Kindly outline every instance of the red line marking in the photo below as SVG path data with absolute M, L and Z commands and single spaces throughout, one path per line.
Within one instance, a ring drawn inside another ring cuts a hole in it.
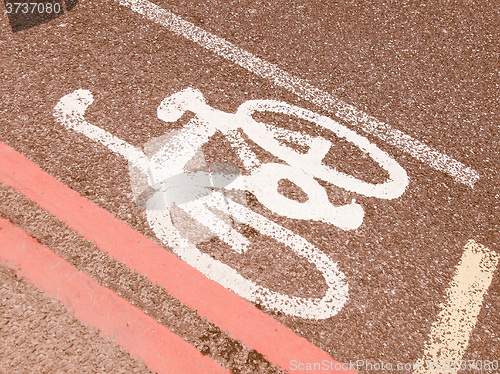
M 98 248 L 130 269 L 141 274 L 189 307 L 196 310 L 200 315 L 230 334 L 232 338 L 242 341 L 246 346 L 260 353 L 273 364 L 284 370 L 291 370 L 290 362 L 294 360 L 299 363 L 321 363 L 325 360 L 335 366 L 338 362 L 334 360 L 325 352 L 279 323 L 267 314 L 262 312 L 249 302 L 217 283 L 207 278 L 200 272 L 179 259 L 172 253 L 161 247 L 106 211 L 69 188 L 50 175 L 41 170 L 39 166 L 0 141 L 0 181 L 19 191 L 85 238 L 95 244 Z M 293 373 L 327 373 L 357 374 L 353 369 L 345 370 L 293 370 Z
M 97 328 L 101 334 L 127 350 L 131 355 L 144 361 L 151 370 L 161 373 L 196 374 L 203 373 L 213 373 L 228 374 L 229 372 L 208 357 L 201 354 L 197 349 L 116 294 L 98 283 L 93 279 L 38 242 L 17 226 L 0 217 L 0 260 L 12 268 L 19 269 L 18 273 L 49 296 L 56 299 L 68 308 L 75 317 L 87 325 Z

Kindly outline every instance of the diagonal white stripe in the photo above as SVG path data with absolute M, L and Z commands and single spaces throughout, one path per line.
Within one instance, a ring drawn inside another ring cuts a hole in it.
M 120 4 L 129 8 L 154 22 L 166 27 L 172 32 L 196 43 L 208 50 L 236 64 L 261 77 L 269 80 L 278 85 L 332 113 L 352 125 L 356 126 L 364 131 L 373 135 L 435 169 L 451 176 L 458 182 L 473 187 L 480 177 L 477 171 L 411 137 L 379 120 L 364 113 L 327 92 L 317 88 L 305 80 L 288 73 L 274 64 L 267 62 L 227 41 L 200 28 L 169 11 L 147 0 L 119 0 Z
M 471 333 L 476 323 L 483 301 L 484 296 L 490 285 L 500 257 L 497 253 L 471 240 L 466 245 L 460 262 L 457 267 L 454 277 L 447 291 L 447 301 L 442 307 L 437 320 L 431 327 L 430 338 L 426 346 L 422 361 L 422 367 L 414 371 L 414 374 L 456 374 L 460 366 L 458 362 L 462 359 L 468 344 Z M 456 368 L 452 367 L 457 364 Z

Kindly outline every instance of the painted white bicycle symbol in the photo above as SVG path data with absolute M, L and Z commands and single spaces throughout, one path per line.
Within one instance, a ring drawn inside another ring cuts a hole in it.
M 360 195 L 393 200 L 403 194 L 408 184 L 408 178 L 404 169 L 386 153 L 360 135 L 331 119 L 302 108 L 272 100 L 254 100 L 243 103 L 234 114 L 217 110 L 206 104 L 202 92 L 189 88 L 164 99 L 157 109 L 158 118 L 166 122 L 175 122 L 188 110 L 196 115 L 180 130 L 172 134 L 152 156 L 148 157 L 142 150 L 87 122 L 84 117 L 86 108 L 94 101 L 89 90 L 78 90 L 63 97 L 56 106 L 54 114 L 58 122 L 102 144 L 125 159 L 146 178 L 149 185 L 155 191 L 145 204 L 148 223 L 159 238 L 173 249 L 178 256 L 213 280 L 248 300 L 287 314 L 312 319 L 328 318 L 338 313 L 348 300 L 348 286 L 344 275 L 327 255 L 300 236 L 226 196 L 223 190 L 246 190 L 255 195 L 260 202 L 273 212 L 288 218 L 319 221 L 334 225 L 344 230 L 354 230 L 362 224 L 364 212 L 360 204 L 354 202 L 340 206 L 331 205 L 324 189 L 314 177 Z M 307 298 L 284 295 L 261 286 L 242 276 L 232 268 L 204 253 L 176 227 L 172 208 L 174 204 L 239 253 L 243 253 L 250 244 L 249 240 L 228 224 L 217 212 L 254 228 L 262 234 L 279 242 L 314 265 L 322 273 L 328 289 L 322 298 Z M 252 116 L 255 112 L 271 112 L 284 114 L 311 122 L 332 132 L 337 136 L 355 145 L 389 174 L 385 183 L 372 184 L 336 170 L 321 163 L 332 145 L 328 140 L 256 121 Z M 203 171 L 190 175 L 184 168 L 218 130 L 225 136 L 241 159 L 246 171 L 245 175 L 236 173 L 224 181 L 214 181 L 214 175 L 205 174 L 205 179 L 210 179 L 213 187 L 219 185 L 225 188 L 201 194 L 199 187 L 189 192 L 190 184 L 183 181 L 179 195 L 180 176 L 187 175 L 188 179 L 203 177 Z M 288 198 L 278 193 L 278 182 L 287 179 L 297 185 L 309 196 L 303 203 Z M 285 163 L 262 163 L 241 134 L 246 134 L 252 141 Z M 283 141 L 299 143 L 308 147 L 308 152 L 300 153 L 285 145 Z

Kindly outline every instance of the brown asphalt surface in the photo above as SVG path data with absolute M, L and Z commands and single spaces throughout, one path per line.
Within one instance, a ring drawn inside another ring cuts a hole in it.
M 392 200 L 363 197 L 325 184 L 332 204 L 348 203 L 354 196 L 366 211 L 362 226 L 347 232 L 320 222 L 291 220 L 271 213 L 250 195 L 248 206 L 305 238 L 338 263 L 349 284 L 349 303 L 334 317 L 316 322 L 269 311 L 270 315 L 341 362 L 363 359 L 375 362 L 417 362 L 466 242 L 471 238 L 493 250 L 499 251 L 499 177 L 500 17 L 494 2 L 444 2 L 437 7 L 404 2 L 250 1 L 155 1 L 157 4 L 326 91 L 478 171 L 481 177 L 472 190 L 373 137 L 367 137 L 397 160 L 407 172 L 411 182 L 402 197 Z M 156 115 L 156 109 L 163 98 L 190 86 L 199 89 L 212 107 L 231 113 L 249 99 L 279 99 L 332 117 L 313 105 L 149 21 L 112 1 L 82 1 L 72 11 L 46 24 L 17 33 L 11 31 L 5 11 L 0 18 L 0 139 L 38 164 L 41 168 L 145 235 L 160 243 L 149 227 L 143 211 L 133 202 L 126 161 L 102 146 L 54 122 L 53 109 L 62 96 L 81 88 L 90 90 L 96 99 L 85 115 L 87 120 L 138 147 L 170 130 Z M 203 319 L 150 282 L 103 255 L 100 251 L 13 190 L 1 186 L 0 215 L 12 221 L 98 281 L 152 315 L 176 333 L 234 373 L 278 372 L 267 361 Z M 144 366 L 75 321 L 61 308 L 0 266 L 0 352 L 8 352 L 6 370 L 25 359 L 21 372 L 43 372 L 58 372 L 46 352 L 59 352 L 62 372 L 144 372 Z M 200 248 L 256 282 L 281 293 L 300 296 L 321 296 L 325 288 L 320 274 L 309 262 L 286 252 L 283 247 L 250 232 L 254 245 L 242 256 L 216 238 L 200 244 Z M 500 272 L 496 271 L 463 359 L 500 360 Z M 359 150 L 337 141 L 326 160 L 341 170 L 371 182 L 383 181 L 378 167 L 360 156 Z M 239 163 L 222 136 L 217 136 L 203 148 L 210 161 Z M 10 336 L 18 328 L 59 334 L 57 339 L 43 339 L 43 345 L 35 334 Z M 66 349 L 68 340 L 82 346 L 82 350 Z M 110 370 L 106 365 L 109 360 L 117 364 Z M 27 308 L 17 311 L 17 300 Z M 280 124 L 281 118 L 268 118 Z M 293 194 L 286 185 L 283 192 Z M 273 156 L 261 153 L 264 160 Z

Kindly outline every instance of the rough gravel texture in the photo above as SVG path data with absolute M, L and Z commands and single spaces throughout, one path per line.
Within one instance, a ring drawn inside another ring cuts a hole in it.
M 98 332 L 87 327 L 77 320 L 58 302 L 47 297 L 33 286 L 22 279 L 17 277 L 14 271 L 0 264 L 0 373 L 107 373 L 118 374 L 131 373 L 144 374 L 151 373 L 143 363 L 130 357 L 129 353 L 122 350 L 112 342 L 100 336 Z
M 359 195 L 331 185 L 324 185 L 331 203 L 340 205 L 355 198 L 365 211 L 364 223 L 355 231 L 345 231 L 321 222 L 288 219 L 273 213 L 249 194 L 248 207 L 305 238 L 338 263 L 350 286 L 349 301 L 337 316 L 319 321 L 291 317 L 267 310 L 270 315 L 340 361 L 366 359 L 375 362 L 414 362 L 419 359 L 465 245 L 470 238 L 496 251 L 500 249 L 499 118 L 499 42 L 498 1 L 444 1 L 439 6 L 426 2 L 292 0 L 288 1 L 154 0 L 159 5 L 335 95 L 341 99 L 476 170 L 481 177 L 472 190 L 371 135 L 362 134 L 392 156 L 407 172 L 411 182 L 400 199 L 384 200 Z M 62 96 L 81 88 L 91 90 L 95 99 L 85 116 L 89 122 L 138 147 L 186 124 L 167 124 L 156 118 L 156 108 L 165 97 L 188 87 L 198 88 L 212 107 L 233 113 L 243 101 L 255 99 L 281 100 L 342 120 L 285 90 L 140 17 L 114 1 L 83 1 L 71 11 L 44 25 L 13 34 L 6 17 L 0 18 L 0 93 L 0 140 L 25 155 L 54 177 L 159 244 L 131 190 L 127 162 L 104 147 L 54 122 L 53 109 Z M 199 244 L 200 249 L 268 288 L 290 295 L 315 296 L 324 294 L 324 282 L 313 266 L 267 238 L 245 227 L 241 228 L 254 244 L 241 256 L 216 239 Z M 106 286 L 115 288 L 147 310 L 169 313 L 156 299 L 160 291 L 115 265 L 108 269 L 108 260 L 82 243 L 84 250 L 67 255 Z M 496 271 L 463 359 L 500 360 L 500 271 Z M 191 312 L 176 306 L 187 323 L 171 328 L 231 369 L 234 361 L 252 371 L 244 347 L 232 358 L 223 359 L 222 339 Z M 377 166 L 315 126 L 303 128 L 310 135 L 324 135 L 336 145 L 325 161 L 341 170 L 374 183 L 386 177 Z M 46 228 L 46 220 L 13 204 L 0 213 L 15 222 L 56 251 L 72 249 L 62 240 L 75 234 Z M 202 149 L 210 162 L 238 162 L 219 135 Z M 281 193 L 300 198 L 300 192 L 283 183 Z M 275 160 L 267 151 L 254 147 L 262 162 Z M 293 125 L 278 118 L 266 120 L 291 129 Z

